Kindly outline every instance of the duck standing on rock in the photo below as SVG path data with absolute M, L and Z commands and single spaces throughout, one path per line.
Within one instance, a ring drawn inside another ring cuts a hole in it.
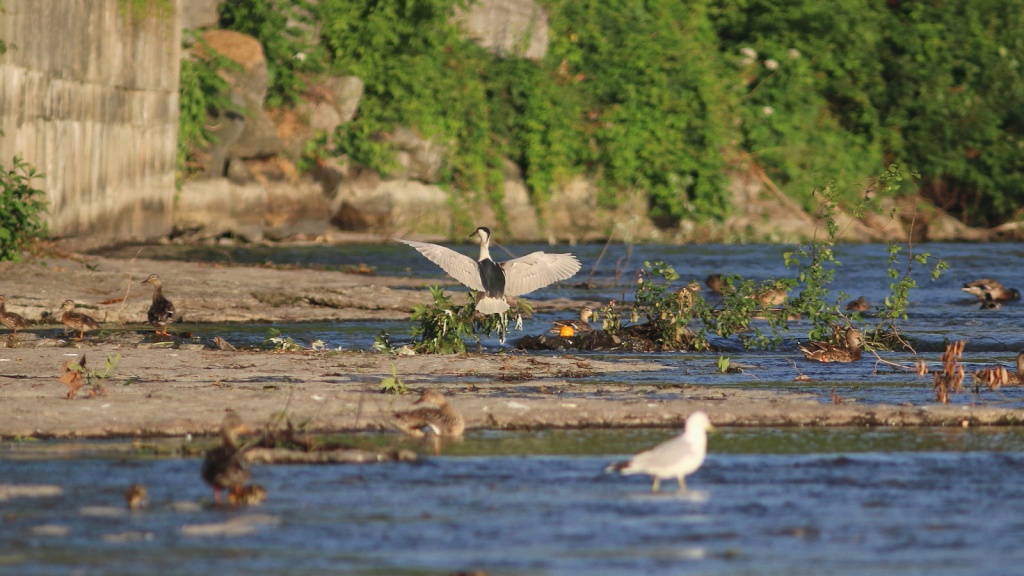
M 801 351 L 807 359 L 825 363 L 836 362 L 852 362 L 861 358 L 861 347 L 863 340 L 861 333 L 855 327 L 848 327 L 845 336 L 846 342 L 844 346 L 827 342 L 811 342 L 806 346 L 800 346 Z
M 553 322 L 553 326 L 549 331 L 563 337 L 571 337 L 577 334 L 591 332 L 594 330 L 589 323 L 593 316 L 593 310 L 589 307 L 585 307 L 581 310 L 579 320 L 557 320 Z
M 455 279 L 471 289 L 484 294 L 477 302 L 476 310 L 483 314 L 504 314 L 510 307 L 506 298 L 523 295 L 559 281 L 572 277 L 582 267 L 573 254 L 550 254 L 540 251 L 500 263 L 493 262 L 489 252 L 490 230 L 485 227 L 478 227 L 470 237 L 476 237 L 480 243 L 480 253 L 477 261 L 448 248 L 433 244 L 399 239 L 398 241 L 413 247 Z
M 149 284 L 154 287 L 151 306 L 148 310 L 148 322 L 157 328 L 156 334 L 168 336 L 167 326 L 174 321 L 175 313 L 175 309 L 173 303 L 165 297 L 162 292 L 162 283 L 160 278 L 157 274 L 152 274 L 140 283 L 145 284 Z
M 27 328 L 28 324 L 27 320 L 21 316 L 15 313 L 6 311 L 6 301 L 4 296 L 0 294 L 0 323 L 9 329 L 16 335 L 19 329 Z
M 88 315 L 74 311 L 75 305 L 72 300 L 65 300 L 61 307 L 62 314 L 61 321 L 66 327 L 79 331 L 79 337 L 75 340 L 82 340 L 85 332 L 93 330 L 98 330 L 100 327 L 98 323 Z
M 251 474 L 249 465 L 245 458 L 244 448 L 239 445 L 239 435 L 251 431 L 234 410 L 229 410 L 223 419 L 220 427 L 221 445 L 210 449 L 206 452 L 201 469 L 201 477 L 213 488 L 215 504 L 220 504 L 220 490 L 227 490 L 231 492 L 240 493 Z

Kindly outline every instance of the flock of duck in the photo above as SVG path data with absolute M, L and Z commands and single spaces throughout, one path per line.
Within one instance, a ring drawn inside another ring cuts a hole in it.
M 148 322 L 157 328 L 156 333 L 169 336 L 167 326 L 174 321 L 176 313 L 173 303 L 164 296 L 162 290 L 162 282 L 158 275 L 152 274 L 140 283 L 153 285 L 152 303 L 147 312 Z M 100 325 L 96 320 L 86 314 L 75 310 L 75 303 L 71 300 L 65 300 L 61 307 L 61 323 L 68 329 L 79 332 L 76 340 L 81 340 L 87 332 L 100 329 Z M 6 310 L 6 297 L 0 294 L 0 323 L 9 329 L 14 333 L 29 326 L 29 322 L 18 314 Z

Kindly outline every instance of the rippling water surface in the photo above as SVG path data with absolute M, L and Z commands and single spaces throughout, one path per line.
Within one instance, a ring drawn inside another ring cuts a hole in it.
M 30 443 L 5 446 L 0 452 L 4 483 L 48 483 L 63 487 L 62 495 L 0 501 L 0 572 L 17 574 L 442 574 L 478 570 L 491 574 L 1015 574 L 1024 556 L 1018 537 L 1022 523 L 1016 504 L 1024 495 L 1018 472 L 1024 464 L 1024 432 L 1004 430 L 870 430 L 866 429 L 782 430 L 727 429 L 711 436 L 709 458 L 681 493 L 668 481 L 659 494 L 651 493 L 649 479 L 603 474 L 604 465 L 668 437 L 670 430 L 614 430 L 473 433 L 461 444 L 418 463 L 335 466 L 256 466 L 252 479 L 266 488 L 270 497 L 263 505 L 241 509 L 213 508 L 208 491 L 198 478 L 199 460 L 128 457 L 112 451 L 113 444 L 83 442 L 72 447 Z M 150 491 L 150 507 L 134 514 L 122 510 L 123 488 L 139 481 Z
M 762 574 L 909 575 L 1018 573 L 1024 556 L 1018 503 L 1023 498 L 1024 432 L 1013 429 L 725 429 L 711 437 L 707 464 L 688 480 L 689 491 L 679 493 L 671 482 L 652 495 L 648 478 L 605 475 L 605 464 L 657 443 L 675 432 L 664 430 L 609 430 L 471 433 L 465 441 L 421 462 L 354 466 L 260 466 L 252 477 L 271 495 L 262 506 L 240 509 L 213 508 L 196 459 L 132 457 L 108 444 L 84 442 L 68 447 L 47 442 L 11 443 L 0 448 L 0 483 L 59 485 L 62 494 L 0 500 L 0 574 L 447 574 L 477 570 L 492 574 Z M 932 405 L 931 383 L 869 358 L 855 364 L 829 366 L 805 362 L 794 347 L 809 327 L 796 321 L 782 350 L 749 352 L 725 340 L 722 353 L 590 354 L 592 358 L 640 358 L 670 365 L 670 372 L 596 376 L 613 384 L 735 386 L 810 391 L 826 403 L 833 389 L 850 402 Z M 949 261 L 952 270 L 934 283 L 920 265 L 904 333 L 926 359 L 934 363 L 945 340 L 967 339 L 967 369 L 999 362 L 1010 365 L 1023 345 L 1024 304 L 1011 303 L 998 310 L 980 310 L 973 298 L 958 290 L 963 282 L 991 275 L 1024 290 L 1024 271 L 1011 266 L 1024 252 L 1021 244 L 928 244 L 914 247 Z M 630 277 L 646 259 L 670 262 L 686 281 L 724 272 L 760 279 L 796 274 L 783 266 L 780 245 L 612 246 L 543 247 L 509 246 L 516 256 L 537 249 L 574 252 L 585 265 L 577 279 L 533 294 L 535 300 L 566 298 L 601 301 L 630 295 Z M 444 274 L 404 245 L 364 246 L 220 249 L 145 248 L 140 256 L 342 268 L 371 262 L 379 274 L 442 279 Z M 320 339 L 332 347 L 367 349 L 382 328 L 398 338 L 409 333 L 407 321 L 260 325 L 189 326 L 201 340 L 221 335 L 236 343 L 258 344 L 272 327 L 304 344 Z M 880 304 L 888 292 L 884 245 L 839 246 L 834 290 Z M 954 395 L 955 403 L 1024 406 L 1024 389 Z M 130 514 L 121 510 L 123 489 L 136 482 L 148 485 L 151 503 L 146 511 Z M 527 320 L 522 334 L 537 334 L 570 312 L 551 313 Z M 745 370 L 740 374 L 717 374 L 720 354 Z M 890 362 L 910 364 L 912 353 L 881 353 Z M 598 287 L 587 291 L 572 284 L 589 277 Z M 400 440 L 385 435 L 372 441 L 389 445 Z M 500 350 L 497 340 L 484 340 L 485 350 Z

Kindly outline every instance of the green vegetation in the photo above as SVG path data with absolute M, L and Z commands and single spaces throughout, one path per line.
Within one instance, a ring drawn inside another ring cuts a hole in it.
M 0 261 L 10 260 L 15 261 L 20 260 L 22 251 L 35 240 L 45 236 L 47 228 L 43 216 L 46 210 L 45 191 L 31 187 L 32 179 L 43 176 L 19 156 L 14 156 L 10 169 L 0 166 Z
M 503 343 L 508 333 L 509 314 L 480 315 L 476 313 L 475 293 L 470 292 L 470 302 L 464 305 L 455 305 L 439 286 L 430 286 L 430 290 L 434 303 L 430 305 L 416 305 L 410 319 L 416 323 L 413 328 L 413 341 L 412 349 L 417 353 L 444 354 L 466 353 L 466 339 L 472 339 L 478 343 L 480 334 L 488 336 L 496 333 Z M 517 324 L 521 324 L 521 318 L 530 314 L 532 310 L 526 300 L 518 300 L 510 311 L 517 319 Z M 388 341 L 387 334 L 382 333 L 375 341 L 374 348 L 390 352 L 394 350 Z
M 302 74 L 319 72 L 323 58 L 313 41 L 302 27 L 312 24 L 313 18 L 309 10 L 310 0 L 293 0 L 289 2 L 274 0 L 246 0 L 221 3 L 219 9 L 221 27 L 250 35 L 261 42 L 268 67 L 270 83 L 267 105 L 272 106 L 293 105 L 306 87 Z
M 173 0 L 118 0 L 118 6 L 122 14 L 128 14 L 134 18 L 145 18 L 151 16 L 156 16 L 162 18 L 173 16 L 175 7 Z
M 183 58 L 181 62 L 179 89 L 179 103 L 180 109 L 177 151 L 178 181 L 183 180 L 202 169 L 195 154 L 198 149 L 214 141 L 215 138 L 209 127 L 209 115 L 213 113 L 221 113 L 238 110 L 229 99 L 227 82 L 216 72 L 220 69 L 238 66 L 206 45 L 197 35 L 187 34 L 184 47 L 190 50 L 195 43 L 201 43 L 200 49 L 194 52 L 194 57 Z
M 263 43 L 271 73 L 270 106 L 291 105 L 314 74 L 358 75 L 366 84 L 357 119 L 341 127 L 318 153 L 341 154 L 386 174 L 396 168 L 394 145 L 380 136 L 404 125 L 445 150 L 440 183 L 452 191 L 453 207 L 482 195 L 496 208 L 500 225 L 504 158 L 519 165 L 534 200 L 541 204 L 568 178 L 585 174 L 601 186 L 603 205 L 613 207 L 634 190 L 647 195 L 650 215 L 660 224 L 673 227 L 680 218 L 713 219 L 727 215 L 732 200 L 726 185 L 730 169 L 761 172 L 813 212 L 820 208 L 814 185 L 833 180 L 829 193 L 843 206 L 860 202 L 865 181 L 891 163 L 909 166 L 921 174 L 920 191 L 939 206 L 971 224 L 990 224 L 1013 218 L 1024 201 L 1024 117 L 1018 104 L 1024 91 L 1024 0 L 984 0 L 958 3 L 896 2 L 821 3 L 814 0 L 609 0 L 605 1 L 541 0 L 550 27 L 547 55 L 540 61 L 495 56 L 464 37 L 452 17 L 461 0 L 419 0 L 415 2 L 332 0 L 238 0 L 221 4 L 221 25 L 253 35 Z M 872 191 L 875 196 L 902 194 L 909 190 L 900 186 Z
M 263 348 L 279 352 L 294 352 L 303 351 L 303 347 L 292 338 L 287 336 L 283 336 L 279 329 L 273 328 L 268 328 L 267 335 L 262 344 Z
M 391 377 L 383 377 L 378 387 L 382 393 L 391 394 L 408 394 L 408 389 L 402 380 L 398 378 L 395 364 L 392 362 L 390 367 L 391 373 Z
M 108 392 L 103 382 L 112 376 L 120 359 L 119 355 L 108 355 L 102 370 L 87 369 L 85 355 L 78 361 L 66 360 L 64 364 L 60 381 L 70 388 L 65 399 L 73 399 L 83 386 L 88 387 L 88 396 L 105 396 Z

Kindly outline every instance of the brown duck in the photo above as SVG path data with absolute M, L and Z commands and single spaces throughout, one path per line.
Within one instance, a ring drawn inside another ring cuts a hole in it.
M 1016 362 L 1016 373 L 1012 372 L 1002 365 L 984 368 L 974 372 L 973 376 L 975 379 L 985 383 L 992 389 L 997 389 L 1001 386 L 1008 385 L 1017 385 L 1024 384 L 1024 350 L 1018 354 Z
M 5 297 L 0 294 L 0 323 L 16 334 L 19 329 L 27 328 L 28 324 L 27 320 L 21 316 L 15 313 L 7 311 L 5 305 Z
M 861 358 L 862 334 L 855 328 L 851 327 L 846 330 L 845 339 L 845 346 L 826 342 L 811 342 L 806 346 L 800 346 L 800 350 L 808 359 L 821 362 L 852 362 Z
M 220 504 L 220 490 L 239 493 L 250 476 L 249 466 L 245 459 L 244 448 L 239 445 L 239 435 L 250 431 L 235 411 L 228 411 L 221 423 L 220 429 L 222 444 L 208 450 L 205 455 L 201 470 L 201 477 L 213 488 L 215 504 Z
M 722 294 L 725 284 L 722 275 L 717 273 L 715 274 L 710 274 L 705 280 L 705 284 L 712 293 L 718 294 Z
M 140 510 L 146 506 L 148 502 L 148 492 L 145 486 L 140 484 L 133 484 L 125 491 L 125 498 L 126 504 L 129 510 Z
M 680 313 L 685 313 L 692 312 L 696 306 L 698 301 L 703 299 L 699 293 L 703 290 L 698 282 L 692 280 L 688 285 L 683 287 L 676 291 L 676 297 Z
M 865 312 L 870 311 L 870 306 L 864 296 L 860 296 L 858 299 L 848 302 L 845 309 L 848 311 L 854 311 Z
M 162 283 L 160 278 L 157 274 L 152 274 L 140 283 L 145 284 L 149 284 L 154 287 L 151 306 L 148 310 L 148 322 L 157 328 L 156 334 L 164 335 L 168 335 L 167 326 L 174 321 L 175 313 L 175 309 L 173 303 L 164 296 L 162 292 Z
M 399 428 L 405 433 L 418 438 L 422 438 L 426 436 L 425 430 L 430 430 L 436 437 L 461 437 L 465 428 L 464 419 L 460 413 L 448 404 L 443 394 L 433 389 L 427 389 L 422 394 L 413 404 L 418 404 L 422 407 L 402 412 L 393 413 Z
M 584 333 L 594 331 L 589 322 L 593 316 L 593 310 L 589 307 L 585 307 L 580 311 L 580 316 L 578 320 L 558 320 L 553 322 L 553 327 L 548 331 L 563 336 L 569 337 L 579 333 Z
M 84 336 L 85 332 L 101 328 L 96 321 L 88 315 L 74 311 L 75 305 L 72 300 L 66 300 L 61 307 L 62 313 L 61 322 L 67 327 L 80 332 L 79 337 L 75 340 L 81 340 Z
M 228 492 L 228 503 L 234 506 L 247 505 L 245 506 L 262 504 L 266 500 L 267 492 L 261 485 L 252 485 L 244 486 L 237 490 Z
M 979 300 L 988 301 L 1002 302 L 1021 299 L 1021 294 L 1016 288 L 1005 288 L 998 280 L 991 278 L 984 278 L 964 283 L 962 290 L 976 296 Z

